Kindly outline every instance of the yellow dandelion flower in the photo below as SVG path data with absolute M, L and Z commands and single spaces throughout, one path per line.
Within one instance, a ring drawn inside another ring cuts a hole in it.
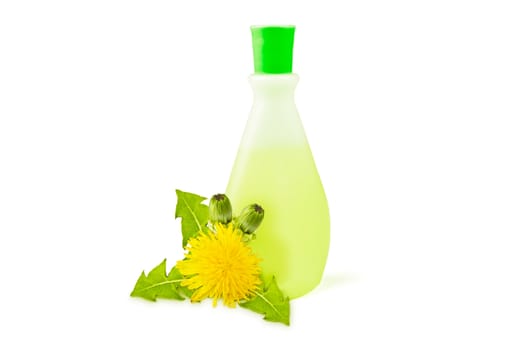
M 214 298 L 213 305 L 216 306 L 218 299 L 223 299 L 223 304 L 233 308 L 239 300 L 244 300 L 252 296 L 257 288 L 261 283 L 259 275 L 261 271 L 259 264 L 260 260 L 242 240 L 242 233 L 231 224 L 225 225 L 219 223 L 215 225 L 216 233 L 201 233 L 188 241 L 186 259 L 178 262 L 177 266 L 179 270 L 185 277 L 181 284 L 194 291 L 191 301 L 200 301 L 205 298 Z

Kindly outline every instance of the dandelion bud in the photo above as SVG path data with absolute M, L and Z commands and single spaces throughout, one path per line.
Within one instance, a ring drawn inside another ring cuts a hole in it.
M 246 234 L 252 234 L 260 225 L 264 217 L 264 209 L 260 205 L 256 204 L 252 204 L 244 208 L 238 218 L 238 223 L 241 230 Z
M 209 208 L 209 218 L 211 222 L 218 222 L 224 224 L 228 224 L 232 219 L 232 208 L 229 198 L 224 194 L 217 194 L 211 197 Z

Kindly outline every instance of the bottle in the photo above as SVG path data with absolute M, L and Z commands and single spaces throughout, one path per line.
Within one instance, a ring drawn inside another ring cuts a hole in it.
M 293 49 L 295 26 L 254 26 L 250 28 L 252 34 L 255 72 L 249 79 L 253 92 L 253 104 L 232 171 L 226 192 L 235 208 L 240 209 L 253 203 L 261 205 L 265 211 L 264 221 L 257 231 L 256 239 L 250 242 L 252 249 L 262 260 L 261 265 L 264 276 L 274 275 L 281 290 L 292 299 L 306 294 L 320 283 L 328 254 L 330 235 L 330 222 L 326 197 L 294 100 L 294 92 L 299 77 L 292 73 Z

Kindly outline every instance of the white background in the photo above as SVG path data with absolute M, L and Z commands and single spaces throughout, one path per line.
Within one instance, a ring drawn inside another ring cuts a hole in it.
M 0 12 L 0 348 L 134 349 L 275 348 L 393 349 L 521 349 L 523 345 L 523 127 L 523 12 L 517 1 L 128 1 L 2 1 Z M 332 219 L 331 251 L 322 284 L 310 294 L 292 302 L 292 327 L 268 323 L 246 310 L 166 301 L 151 303 L 128 297 L 140 272 L 156 266 L 165 256 L 171 266 L 181 257 L 179 222 L 174 220 L 175 188 L 207 195 L 224 191 L 251 103 L 251 91 L 246 79 L 253 69 L 249 26 L 253 24 L 296 24 L 294 71 L 302 77 L 296 93 L 297 104 L 329 199 Z

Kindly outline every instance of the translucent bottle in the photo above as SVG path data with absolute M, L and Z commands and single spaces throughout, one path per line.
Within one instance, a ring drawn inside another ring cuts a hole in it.
M 263 274 L 275 276 L 282 291 L 291 298 L 299 297 L 310 291 L 320 283 L 328 254 L 330 225 L 327 201 L 294 100 L 294 92 L 299 77 L 292 73 L 292 59 L 295 26 L 253 26 L 252 31 L 255 72 L 249 79 L 254 93 L 253 106 L 242 139 L 226 192 L 235 208 L 239 210 L 248 204 L 259 203 L 265 210 L 265 219 L 257 233 L 257 239 L 250 242 L 254 250 L 261 258 Z

